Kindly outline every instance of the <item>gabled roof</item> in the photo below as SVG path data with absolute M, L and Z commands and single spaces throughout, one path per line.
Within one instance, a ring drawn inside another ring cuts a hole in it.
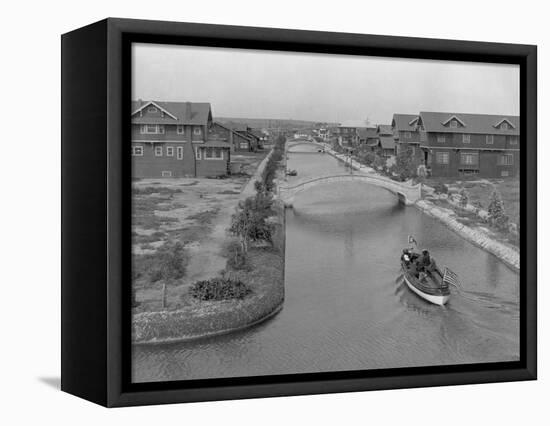
M 425 131 L 430 132 L 447 133 L 445 132 L 456 133 L 479 134 L 492 134 L 515 135 L 519 135 L 519 116 L 490 115 L 484 114 L 470 114 L 456 113 L 434 112 L 420 112 L 420 119 Z M 465 125 L 454 128 L 443 124 L 448 122 L 453 116 L 460 120 Z M 513 128 L 506 130 L 502 130 L 496 127 L 503 119 L 512 124 Z
M 141 101 L 132 101 L 132 123 L 139 124 L 170 124 L 193 125 L 206 125 L 211 117 L 211 108 L 210 103 L 182 102 Z M 164 117 L 155 117 L 147 115 L 140 116 L 139 113 L 147 106 L 153 104 L 166 114 Z
M 414 114 L 393 114 L 392 126 L 398 131 L 415 131 L 415 126 L 419 115 Z
M 377 133 L 380 135 L 393 135 L 392 125 L 387 125 L 379 124 L 377 127 Z

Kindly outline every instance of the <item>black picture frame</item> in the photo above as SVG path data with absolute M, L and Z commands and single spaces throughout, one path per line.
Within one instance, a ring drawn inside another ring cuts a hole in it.
M 62 381 L 62 390 L 108 407 L 199 401 L 311 394 L 526 380 L 536 380 L 537 324 L 536 320 L 537 208 L 537 51 L 536 46 L 524 45 L 383 36 L 122 19 L 110 18 L 62 35 Z M 245 48 L 271 50 L 518 64 L 520 68 L 521 173 L 520 352 L 520 361 L 512 362 L 288 375 L 146 383 L 130 383 L 130 260 L 130 157 L 128 153 L 130 102 L 130 46 L 133 42 Z

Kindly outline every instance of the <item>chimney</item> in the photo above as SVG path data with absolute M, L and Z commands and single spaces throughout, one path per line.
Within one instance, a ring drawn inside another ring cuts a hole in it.
M 191 119 L 191 102 L 185 102 L 185 119 Z

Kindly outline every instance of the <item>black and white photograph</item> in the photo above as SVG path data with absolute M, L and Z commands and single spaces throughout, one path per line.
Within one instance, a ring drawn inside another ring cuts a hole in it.
M 131 381 L 136 383 L 509 362 L 520 361 L 520 159 L 522 155 L 520 116 L 520 66 L 511 64 L 261 50 L 170 44 L 133 43 L 131 50 L 131 139 L 124 154 L 131 157 L 132 236 Z

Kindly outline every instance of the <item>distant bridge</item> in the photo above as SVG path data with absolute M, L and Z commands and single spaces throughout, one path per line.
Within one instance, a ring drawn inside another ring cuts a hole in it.
M 286 205 L 292 205 L 297 194 L 316 186 L 329 183 L 342 182 L 361 182 L 383 188 L 397 195 L 399 202 L 409 205 L 416 203 L 421 197 L 421 184 L 414 185 L 404 182 L 398 182 L 385 177 L 375 175 L 355 174 L 333 174 L 323 176 L 311 177 L 284 185 L 279 185 L 279 197 Z
M 315 141 L 311 141 L 304 139 L 299 139 L 295 140 L 289 140 L 286 144 L 285 148 L 287 152 L 292 152 L 291 149 L 297 146 L 302 145 L 311 146 L 315 146 L 321 149 L 325 149 L 325 145 L 321 143 Z

